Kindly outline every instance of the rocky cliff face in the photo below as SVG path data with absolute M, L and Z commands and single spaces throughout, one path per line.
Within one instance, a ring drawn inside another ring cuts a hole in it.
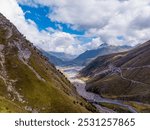
M 43 56 L 41 52 L 20 33 L 14 25 L 1 14 L 0 15 L 0 112 L 83 112 L 96 111 L 91 105 L 86 102 L 77 94 L 75 89 L 70 82 L 66 79 L 64 75 L 55 68 L 53 64 L 49 63 L 46 57 Z

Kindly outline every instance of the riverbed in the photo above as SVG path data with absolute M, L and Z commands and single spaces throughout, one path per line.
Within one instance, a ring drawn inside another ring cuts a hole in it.
M 81 80 L 83 79 L 78 78 L 78 75 L 79 71 L 84 67 L 82 66 L 76 66 L 72 67 L 57 67 L 57 69 L 59 69 L 68 79 L 76 88 L 76 90 L 80 96 L 81 96 L 85 99 L 93 104 L 99 111 L 100 112 L 108 113 L 112 113 L 116 112 L 112 110 L 105 107 L 100 106 L 99 103 L 105 102 L 103 103 L 109 103 L 119 105 L 126 108 L 131 112 L 135 113 L 136 112 L 131 106 L 124 104 L 123 105 L 123 101 L 117 100 L 115 100 L 103 98 L 99 95 L 91 92 L 86 91 L 85 87 L 86 85 L 85 81 Z

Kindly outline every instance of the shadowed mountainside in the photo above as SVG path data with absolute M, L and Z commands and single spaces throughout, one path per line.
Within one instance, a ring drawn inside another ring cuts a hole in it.
M 95 93 L 97 93 L 104 97 L 116 99 L 120 99 L 128 101 L 136 101 L 147 104 L 150 104 L 150 41 L 147 42 L 129 51 L 120 53 L 113 54 L 102 56 L 99 57 L 92 62 L 82 70 L 80 72 L 80 76 L 88 78 L 86 89 Z M 149 106 L 148 111 L 150 111 L 150 107 Z M 139 104 L 138 107 L 142 107 Z M 133 104 L 131 105 L 138 106 L 134 104 Z
M 109 45 L 105 43 L 101 45 L 100 44 L 99 48 L 92 50 L 88 50 L 85 52 L 81 54 L 76 58 L 73 60 L 72 60 L 70 64 L 79 65 L 85 65 L 83 66 L 87 65 L 93 60 L 99 56 L 104 56 L 102 55 L 110 54 L 114 53 L 121 52 L 131 49 L 131 47 L 129 46 L 117 46 Z

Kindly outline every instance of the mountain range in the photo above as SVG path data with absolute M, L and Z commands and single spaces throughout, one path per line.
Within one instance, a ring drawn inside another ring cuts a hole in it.
M 86 78 L 87 80 L 86 90 L 91 91 L 100 95 L 105 98 L 118 99 L 122 100 L 126 103 L 129 104 L 133 107 L 139 112 L 150 112 L 150 40 L 145 43 L 140 45 L 135 48 L 125 52 L 111 54 L 103 56 L 100 56 L 93 61 L 83 69 L 80 72 L 80 76 Z
M 77 93 L 75 88 L 61 72 L 55 68 L 55 66 L 50 62 L 49 62 L 47 57 L 43 56 L 42 52 L 39 50 L 19 32 L 15 26 L 0 13 L 0 112 L 92 112 L 96 112 L 96 109 L 90 104 L 80 97 Z
M 89 50 L 86 51 L 78 56 L 74 55 L 64 54 L 66 53 L 51 52 L 47 52 L 42 50 L 43 54 L 48 57 L 49 61 L 53 63 L 54 65 L 59 66 L 85 66 L 87 65 L 93 60 L 99 56 L 100 56 L 113 53 L 118 52 L 122 52 L 128 50 L 132 48 L 133 47 L 125 45 L 123 46 L 116 46 L 110 45 L 106 43 L 104 43 L 100 45 L 97 49 Z
M 84 99 L 77 93 L 76 89 L 62 72 L 54 66 L 66 66 L 70 65 L 73 69 L 73 66 L 87 66 L 80 71 L 79 76 L 82 79 L 86 81 L 86 90 L 99 95 L 106 100 L 111 99 L 118 102 L 122 101 L 121 103 L 132 107 L 137 112 L 150 112 L 150 40 L 133 48 L 129 46 L 115 46 L 105 43 L 101 45 L 96 49 L 86 51 L 78 56 L 55 52 L 47 52 L 37 48 L 20 33 L 14 25 L 1 14 L 0 15 L 0 112 L 74 112 L 98 112 L 95 106 Z M 94 105 L 111 110 L 122 109 L 109 102 L 101 103 Z
M 74 59 L 78 56 L 75 55 L 67 54 L 63 52 L 53 52 L 51 51 L 47 53 L 49 53 L 49 54 L 54 56 L 62 60 L 63 61 L 69 61 Z
M 62 59 L 57 57 L 46 51 L 42 50 L 40 51 L 44 54 L 43 55 L 47 57 L 49 61 L 50 62 L 57 66 L 60 66 L 66 63 L 67 61 L 62 60 Z
M 51 52 L 47 52 L 42 50 L 43 54 L 49 58 L 49 61 L 53 63 L 54 65 L 59 66 L 85 66 L 87 65 L 93 60 L 99 56 L 100 56 L 113 53 L 118 52 L 122 52 L 128 50 L 132 48 L 131 46 L 125 46 L 127 45 L 121 46 L 113 46 L 106 43 L 101 44 L 97 49 L 92 50 L 88 50 L 78 56 L 74 55 L 64 54 L 66 53 Z
M 92 50 L 88 50 L 78 56 L 78 57 L 71 61 L 73 63 L 71 64 L 79 65 L 83 65 L 83 66 L 87 65 L 93 60 L 99 56 L 100 56 L 113 53 L 125 51 L 131 49 L 131 46 L 125 46 L 127 45 L 123 46 L 116 46 L 110 45 L 106 43 L 101 44 L 97 49 Z

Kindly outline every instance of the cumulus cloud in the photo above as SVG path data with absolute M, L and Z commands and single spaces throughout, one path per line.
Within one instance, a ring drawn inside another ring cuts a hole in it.
M 1 3 L 6 3 L 0 5 L 1 11 L 11 19 L 19 29 L 23 24 L 24 28 L 20 28 L 20 31 L 27 36 L 27 38 L 36 44 L 36 45 L 48 50 L 54 51 L 60 51 L 69 53 L 73 54 L 74 53 L 80 53 L 88 49 L 93 49 L 97 47 L 104 42 L 115 45 L 122 45 L 126 44 L 131 45 L 135 45 L 139 43 L 142 43 L 149 39 L 150 27 L 150 13 L 149 15 L 150 9 L 150 0 L 17 0 L 20 4 L 37 7 L 42 5 L 50 8 L 51 10 L 48 15 L 49 19 L 56 22 L 61 23 L 68 24 L 72 29 L 79 30 L 85 30 L 85 34 L 83 37 L 87 37 L 92 39 L 91 42 L 83 43 L 74 35 L 67 33 L 61 31 L 61 26 L 59 27 L 60 31 L 53 30 L 52 28 L 47 29 L 47 31 L 39 31 L 36 26 L 34 22 L 30 20 L 25 20 L 24 15 L 21 9 L 17 4 L 16 0 L 1 0 Z M 17 18 L 17 20 L 13 18 Z
M 0 11 L 3 15 L 4 15 L 17 27 L 20 32 L 26 36 L 28 40 L 29 40 L 33 43 L 38 47 L 47 51 L 51 51 L 64 52 L 71 54 L 78 54 L 86 50 L 86 48 L 83 48 L 78 40 L 75 36 L 68 33 L 63 32 L 54 30 L 50 27 L 45 30 L 39 31 L 37 26 L 35 22 L 29 19 L 27 21 L 24 16 L 25 15 L 21 8 L 19 6 L 16 0 L 1 0 Z
M 49 18 L 53 21 L 61 22 L 63 23 L 67 23 L 76 26 L 77 28 L 81 28 L 102 27 L 106 25 L 110 18 L 115 12 L 119 6 L 119 4 L 118 0 L 32 0 L 32 4 L 40 4 L 51 7 L 53 8 L 52 13 L 49 14 Z M 23 4 L 28 4 L 28 6 L 31 2 L 30 0 L 21 0 L 20 3 Z
M 53 8 L 51 14 L 50 12 L 49 17 L 52 21 L 56 21 L 62 23 L 66 23 L 70 24 L 73 29 L 85 29 L 86 31 L 86 36 L 91 37 L 101 37 L 102 40 L 107 43 L 116 45 L 121 44 L 129 44 L 133 45 L 149 40 L 149 38 L 148 34 L 150 29 L 150 25 L 148 21 L 150 21 L 150 0 L 49 0 L 32 0 L 32 4 L 37 5 L 39 5 L 37 4 L 49 6 L 51 8 Z M 28 0 L 20 0 L 25 4 L 29 4 Z M 124 38 L 121 40 L 116 38 L 121 35 Z
M 86 50 L 94 49 L 98 48 L 102 43 L 103 45 L 103 42 L 100 37 L 96 37 L 98 38 L 94 38 L 91 40 L 92 41 L 85 44 L 83 44 L 83 48 Z
M 30 19 L 26 20 L 24 16 L 24 13 L 16 1 L 17 0 L 1 0 L 0 8 L 0 12 L 10 20 L 19 30 L 19 31 L 27 37 L 32 42 L 36 43 L 37 38 L 36 38 L 39 34 L 37 33 L 40 33 L 37 28 L 36 24 L 31 20 Z
M 80 46 L 80 41 L 77 40 L 75 36 L 69 34 L 64 32 L 56 31 L 53 33 L 51 33 L 51 34 L 44 31 L 40 34 L 42 34 L 40 38 L 41 40 L 41 42 L 36 46 L 41 47 L 43 47 L 41 48 L 47 51 L 49 51 L 64 52 L 70 54 L 78 54 L 84 51 L 85 51 L 81 45 Z

